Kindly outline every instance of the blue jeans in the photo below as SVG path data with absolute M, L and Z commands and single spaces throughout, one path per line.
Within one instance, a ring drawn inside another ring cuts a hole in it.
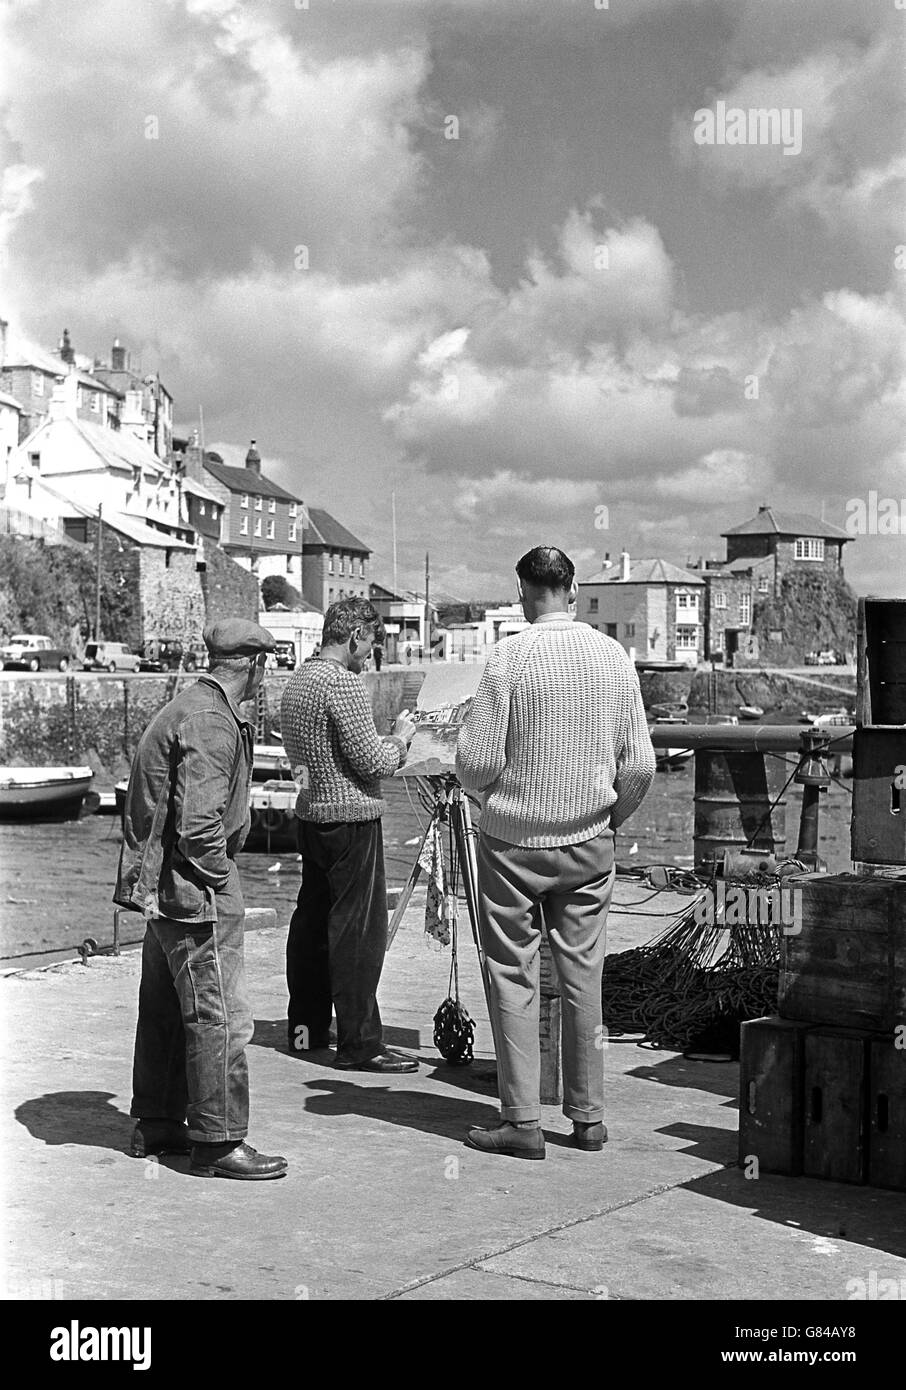
M 143 947 L 138 1020 L 134 1055 L 132 1117 L 146 1119 L 187 1120 L 190 1140 L 199 1143 L 238 1141 L 247 1137 L 249 1108 L 248 1072 L 245 1049 L 253 1034 L 253 1018 L 247 998 L 244 965 L 244 908 L 237 871 L 233 863 L 228 888 L 216 895 L 217 921 L 190 924 L 160 917 L 148 921 Z

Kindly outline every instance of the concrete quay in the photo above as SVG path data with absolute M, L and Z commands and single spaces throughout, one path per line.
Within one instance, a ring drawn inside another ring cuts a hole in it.
M 12 975 L 0 981 L 4 1018 L 2 1142 L 8 1248 L 7 1297 L 50 1286 L 63 1299 L 111 1300 L 779 1300 L 848 1300 L 858 1280 L 898 1280 L 906 1291 L 906 1203 L 899 1193 L 768 1175 L 749 1181 L 736 1165 L 737 1064 L 697 1062 L 613 1039 L 605 1052 L 610 1140 L 601 1154 L 581 1154 L 567 1145 L 570 1124 L 555 1107 L 546 1107 L 547 1160 L 541 1164 L 483 1155 L 462 1143 L 468 1126 L 495 1120 L 494 1067 L 478 969 L 464 912 L 461 936 L 461 992 L 476 1025 L 476 1062 L 471 1068 L 448 1068 L 432 1046 L 432 1016 L 447 993 L 450 952 L 432 948 L 423 931 L 424 897 L 415 895 L 387 960 L 380 997 L 388 1041 L 421 1056 L 419 1074 L 389 1079 L 333 1070 L 328 1054 L 310 1062 L 285 1051 L 284 927 L 248 933 L 245 951 L 257 1029 L 249 1053 L 252 1094 L 251 1143 L 290 1160 L 287 1178 L 251 1185 L 191 1178 L 186 1159 L 138 1160 L 128 1157 L 131 1052 L 140 961 L 136 951 Z M 643 943 L 667 923 L 628 910 L 644 896 L 635 883 L 620 881 L 610 928 L 611 951 Z M 683 901 L 666 893 L 645 908 L 673 909 Z

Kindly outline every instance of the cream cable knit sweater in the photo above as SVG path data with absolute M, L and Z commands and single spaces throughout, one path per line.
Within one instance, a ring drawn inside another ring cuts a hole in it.
M 465 789 L 481 795 L 481 832 L 521 847 L 544 847 L 580 843 L 622 823 L 640 806 L 652 783 L 656 764 L 635 669 L 621 645 L 587 625 L 564 618 L 540 622 L 499 642 L 493 649 L 458 741 L 457 774 Z

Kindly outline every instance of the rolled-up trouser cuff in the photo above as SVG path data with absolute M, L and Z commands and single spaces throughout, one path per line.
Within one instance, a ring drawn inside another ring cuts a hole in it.
M 564 1103 L 563 1114 L 572 1121 L 589 1124 L 602 1123 L 604 1118 L 604 1112 L 602 1108 L 588 1109 L 583 1109 Z
M 502 1120 L 511 1123 L 519 1123 L 531 1121 L 540 1121 L 541 1116 L 540 1107 L 524 1106 L 502 1106 L 500 1110 Z

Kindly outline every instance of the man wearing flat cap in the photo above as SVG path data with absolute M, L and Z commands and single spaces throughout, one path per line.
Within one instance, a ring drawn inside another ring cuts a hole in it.
M 273 634 L 249 620 L 236 618 L 217 621 L 204 630 L 210 669 L 160 710 L 145 729 L 135 754 L 126 797 L 123 841 L 114 901 L 142 912 L 146 918 L 134 1059 L 132 1115 L 137 1121 L 131 1150 L 136 1157 L 191 1152 L 191 1171 L 200 1176 L 258 1180 L 283 1176 L 287 1166 L 285 1158 L 260 1154 L 246 1143 L 249 1111 L 248 1071 L 245 1050 L 254 1032 L 243 963 L 244 905 L 235 858 L 248 834 L 254 731 L 240 709 L 262 686 L 266 657 L 276 646 Z

